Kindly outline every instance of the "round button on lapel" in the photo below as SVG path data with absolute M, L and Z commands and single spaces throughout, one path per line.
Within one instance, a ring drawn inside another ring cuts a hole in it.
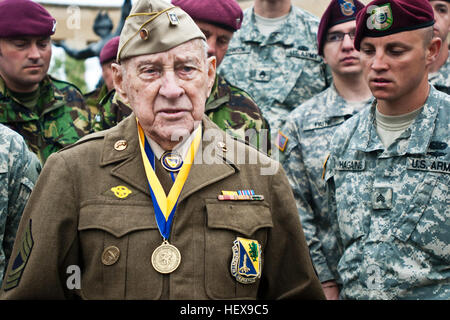
M 109 266 L 115 264 L 118 260 L 120 256 L 120 251 L 118 247 L 114 246 L 108 246 L 108 247 L 104 249 L 104 250 L 101 257 L 102 261 L 103 264 Z
M 125 140 L 120 140 L 116 141 L 114 145 L 114 149 L 118 151 L 122 151 L 126 149 L 128 145 L 127 141 Z

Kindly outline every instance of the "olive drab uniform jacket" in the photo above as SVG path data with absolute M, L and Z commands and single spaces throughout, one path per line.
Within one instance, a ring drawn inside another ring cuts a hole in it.
M 50 76 L 46 76 L 39 86 L 40 96 L 35 109 L 31 110 L 22 105 L 18 100 L 12 97 L 2 78 L 0 78 L 0 122 L 14 130 L 23 136 L 30 150 L 34 152 L 43 164 L 50 154 L 59 150 L 66 146 L 74 143 L 86 134 L 90 133 L 91 127 L 90 113 L 85 103 L 82 95 L 77 88 L 67 82 L 56 80 Z
M 323 299 L 324 295 L 311 262 L 292 193 L 281 165 L 256 150 L 228 136 L 205 116 L 202 123 L 203 138 L 178 201 L 169 240 L 181 252 L 181 263 L 174 272 L 164 275 L 156 271 L 151 264 L 152 253 L 163 242 L 155 220 L 154 211 L 139 146 L 136 120 L 133 113 L 113 128 L 87 136 L 74 145 L 51 155 L 41 174 L 22 219 L 1 292 L 2 299 L 60 299 L 78 296 L 85 299 L 266 299 L 289 298 Z M 244 270 L 253 258 L 261 264 L 260 275 L 242 284 L 242 278 L 231 273 L 232 262 Z M 259 200 L 218 200 L 223 190 L 231 191 L 240 189 L 253 189 Z M 261 251 L 243 259 L 232 250 L 239 238 L 250 240 Z M 81 268 L 81 283 L 79 289 L 67 284 L 73 269 Z M 169 174 L 156 166 L 156 173 L 164 186 Z M 241 160 L 256 159 L 252 164 Z M 119 189 L 127 192 L 113 192 Z

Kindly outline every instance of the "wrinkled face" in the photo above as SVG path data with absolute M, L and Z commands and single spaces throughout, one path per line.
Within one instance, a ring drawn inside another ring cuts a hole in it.
M 204 111 L 205 103 L 214 82 L 216 66 L 214 56 L 207 59 L 204 44 L 201 40 L 192 40 L 164 52 L 133 57 L 124 61 L 120 65 L 112 64 L 115 87 L 123 102 L 130 105 L 138 119 L 145 133 L 163 147 L 172 147 L 179 142 L 180 137 L 185 137 L 193 131 L 197 122 L 201 121 Z
M 450 30 L 450 14 L 449 12 L 450 8 L 450 4 L 445 1 L 430 1 L 430 5 L 432 6 L 434 12 L 435 20 L 434 29 L 435 35 L 439 37 L 444 41 L 446 40 Z
M 50 64 L 51 56 L 51 42 L 50 37 L 20 37 L 16 38 L 4 38 L 0 39 L 0 75 L 5 81 L 8 88 L 17 92 L 30 92 L 37 89 L 40 81 L 44 78 L 47 73 Z
M 232 40 L 233 32 L 225 29 L 203 21 L 195 20 L 196 23 L 206 37 L 208 46 L 208 57 L 216 56 L 217 62 L 217 66 L 219 66 L 223 59 L 228 49 L 229 43 Z
M 422 89 L 427 82 L 428 67 L 434 60 L 440 47 L 440 40 L 436 38 L 431 41 L 424 41 L 428 30 L 422 29 L 397 33 L 391 35 L 380 37 L 366 37 L 362 39 L 360 51 L 363 68 L 363 73 L 374 96 L 378 99 L 392 101 L 398 101 L 418 89 Z
M 350 21 L 336 25 L 330 28 L 327 33 L 323 50 L 324 61 L 329 65 L 334 74 L 343 75 L 357 74 L 362 72 L 362 69 L 360 61 L 360 53 L 354 49 L 353 41 L 356 27 L 356 21 Z M 344 36 L 343 40 L 337 40 Z

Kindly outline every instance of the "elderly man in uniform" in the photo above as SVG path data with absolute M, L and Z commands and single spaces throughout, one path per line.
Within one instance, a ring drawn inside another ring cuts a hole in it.
M 134 112 L 115 127 L 86 137 L 74 145 L 51 156 L 42 172 L 23 217 L 1 292 L 3 298 L 68 298 L 76 296 L 89 299 L 214 299 L 293 298 L 324 299 L 323 292 L 312 265 L 290 187 L 282 167 L 263 154 L 227 135 L 204 115 L 205 103 L 215 80 L 215 57 L 207 57 L 205 37 L 195 23 L 184 11 L 161 0 L 140 0 L 135 4 L 121 34 L 117 63 L 113 65 L 115 88 L 123 101 L 131 106 Z M 78 289 L 71 281 L 68 271 L 80 268 L 81 282 Z M 241 160 L 254 159 L 253 164 Z
M 317 37 L 319 53 L 330 67 L 333 77 L 333 84 L 327 89 L 296 108 L 290 115 L 281 132 L 286 139 L 281 153 L 281 160 L 292 187 L 312 259 L 325 293 L 328 299 L 337 299 L 339 295 L 338 284 L 337 263 L 341 254 L 335 236 L 336 226 L 331 223 L 335 221 L 330 218 L 327 210 L 326 193 L 326 188 L 322 178 L 323 163 L 329 151 L 331 138 L 336 130 L 344 121 L 363 108 L 370 105 L 372 98 L 371 92 L 363 77 L 359 54 L 354 48 L 353 43 L 356 26 L 356 13 L 365 8 L 363 4 L 356 0 L 343 1 L 339 0 L 332 0 L 322 16 Z
M 37 154 L 41 162 L 45 162 L 50 154 L 77 141 L 81 137 L 90 132 L 90 113 L 85 105 L 83 97 L 77 88 L 70 84 L 55 79 L 47 75 L 52 52 L 50 36 L 55 32 L 56 20 L 39 4 L 29 0 L 2 0 L 0 4 L 0 122 L 21 134 L 32 151 Z
M 0 183 L 0 286 L 3 279 L 13 246 L 17 229 L 24 209 L 36 181 L 41 168 L 41 165 L 35 154 L 29 150 L 22 137 L 16 132 L 1 124 L 0 125 L 0 164 L 1 168 Z
M 219 69 L 219 73 L 231 83 L 247 91 L 255 100 L 270 125 L 271 134 L 274 139 L 292 110 L 300 104 L 328 87 L 331 81 L 331 77 L 322 59 L 317 53 L 316 35 L 319 22 L 315 16 L 291 4 L 291 0 L 254 0 L 254 6 L 244 11 L 244 18 L 242 27 L 235 35 L 230 43 L 229 48 Z
M 448 37 L 450 29 L 450 0 L 439 1 L 437 0 L 429 0 L 434 12 L 435 21 L 434 29 L 435 33 L 442 41 L 442 43 L 439 55 L 435 62 L 431 65 L 430 69 L 429 80 L 437 89 L 450 94 L 450 61 Z
M 217 75 L 210 95 L 207 100 L 205 111 L 209 118 L 221 128 L 237 138 L 247 142 L 262 151 L 268 153 L 270 148 L 269 126 L 263 117 L 260 110 L 248 93 L 232 85 L 222 77 Z M 173 0 L 172 4 L 181 8 L 192 17 L 206 37 L 208 45 L 208 56 L 214 55 L 219 66 L 228 48 L 228 44 L 234 34 L 241 26 L 243 13 L 236 0 L 227 0 L 219 1 Z M 101 102 L 102 118 L 98 119 L 104 123 L 95 130 L 111 127 L 127 116 L 132 111 L 112 93 L 109 98 Z
M 428 0 L 376 0 L 371 2 L 357 15 L 357 25 L 354 45 L 360 52 L 364 75 L 375 98 L 371 107 L 363 110 L 345 122 L 336 132 L 331 143 L 332 148 L 331 155 L 326 163 L 325 179 L 327 183 L 330 210 L 335 211 L 339 228 L 339 237 L 344 248 L 338 266 L 338 271 L 343 283 L 341 298 L 355 299 L 450 299 L 449 275 L 450 255 L 450 213 L 448 203 L 448 188 L 450 184 L 449 114 L 450 97 L 431 86 L 428 81 L 428 70 L 440 51 L 441 38 L 433 37 L 434 15 Z

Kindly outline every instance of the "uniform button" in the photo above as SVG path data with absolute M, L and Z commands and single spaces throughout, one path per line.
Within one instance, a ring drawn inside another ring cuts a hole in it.
M 102 263 L 105 265 L 109 266 L 115 264 L 118 260 L 120 256 L 120 251 L 118 247 L 114 246 L 110 246 L 106 248 L 105 248 L 102 254 Z
M 114 149 L 118 151 L 122 151 L 126 149 L 128 144 L 126 140 L 118 140 L 114 145 Z

